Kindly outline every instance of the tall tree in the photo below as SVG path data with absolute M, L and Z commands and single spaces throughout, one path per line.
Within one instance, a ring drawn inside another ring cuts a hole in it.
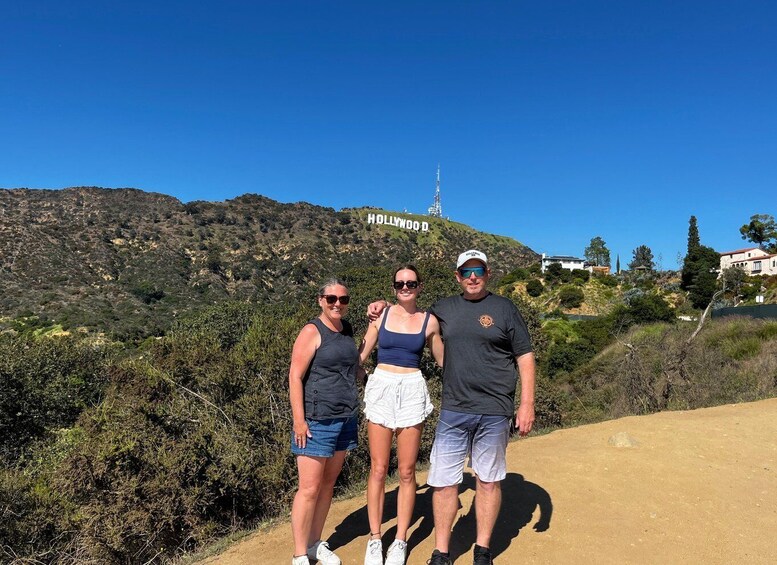
M 602 266 L 610 266 L 610 252 L 606 245 L 605 241 L 599 236 L 597 236 L 591 239 L 589 246 L 585 248 L 584 254 L 587 261 L 593 265 Z
M 696 217 L 692 215 L 689 221 L 688 239 L 687 248 L 687 254 L 691 254 L 692 250 L 697 249 L 700 245 L 700 238 L 697 223 Z
M 689 292 L 689 298 L 695 308 L 704 308 L 710 301 L 715 291 L 717 276 L 717 272 L 720 262 L 720 256 L 715 250 L 707 246 L 701 245 L 699 233 L 695 216 L 691 216 L 689 223 L 688 242 L 688 250 L 684 259 L 681 277 L 681 288 Z
M 620 266 L 619 253 L 616 257 L 616 273 L 619 274 L 620 272 Z
M 773 215 L 763 214 L 756 214 L 750 217 L 750 223 L 741 226 L 739 230 L 743 239 L 753 242 L 761 248 L 773 253 L 777 251 L 777 224 Z
M 655 270 L 655 265 L 652 251 L 647 245 L 641 245 L 633 250 L 633 259 L 629 264 L 629 269 L 632 270 L 643 267 L 651 271 Z

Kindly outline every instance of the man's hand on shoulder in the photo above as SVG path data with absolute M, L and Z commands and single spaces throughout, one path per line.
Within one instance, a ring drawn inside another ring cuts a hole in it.
M 380 315 L 383 311 L 388 305 L 388 302 L 385 300 L 381 300 L 370 303 L 367 308 L 367 315 L 370 322 L 375 321 Z

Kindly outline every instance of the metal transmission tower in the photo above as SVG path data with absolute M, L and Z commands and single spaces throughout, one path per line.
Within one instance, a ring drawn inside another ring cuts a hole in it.
M 438 164 L 436 183 L 436 189 L 434 198 L 434 202 L 432 206 L 428 208 L 428 215 L 433 217 L 442 218 L 442 212 L 440 192 L 440 165 Z

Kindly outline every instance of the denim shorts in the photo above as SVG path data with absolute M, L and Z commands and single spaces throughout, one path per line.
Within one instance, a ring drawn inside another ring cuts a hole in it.
M 506 451 L 512 418 L 504 416 L 469 414 L 443 410 L 440 415 L 430 458 L 431 464 L 427 480 L 429 485 L 435 487 L 453 486 L 463 481 L 463 472 L 466 456 L 470 456 L 470 466 L 479 479 L 484 482 L 495 482 L 503 480 L 506 476 Z
M 306 419 L 312 437 L 307 438 L 306 446 L 302 448 L 296 445 L 293 430 L 291 432 L 291 452 L 296 455 L 305 455 L 315 457 L 332 457 L 336 451 L 349 451 L 357 448 L 358 428 L 358 420 L 356 415 L 349 417 L 317 420 Z

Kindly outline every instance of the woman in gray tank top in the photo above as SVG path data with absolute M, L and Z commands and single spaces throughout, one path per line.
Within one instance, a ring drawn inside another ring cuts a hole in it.
M 344 319 L 350 300 L 348 290 L 340 280 L 330 280 L 321 287 L 318 298 L 321 314 L 303 327 L 294 343 L 289 373 L 289 391 L 293 421 L 291 436 L 291 448 L 297 459 L 299 487 L 294 499 L 291 516 L 295 549 L 291 565 L 308 565 L 310 559 L 325 565 L 340 565 L 341 561 L 321 539 L 324 523 L 331 503 L 335 481 L 340 473 L 347 452 L 357 447 L 357 415 L 359 403 L 356 382 L 359 358 L 350 324 Z
M 407 555 L 407 533 L 412 517 L 416 490 L 415 469 L 424 421 L 433 409 L 424 378 L 419 369 L 420 358 L 425 344 L 429 346 L 438 364 L 442 364 L 442 344 L 438 320 L 432 315 L 417 309 L 417 299 L 421 289 L 421 279 L 414 265 L 403 265 L 394 274 L 392 285 L 397 304 L 386 308 L 381 316 L 369 326 L 359 350 L 361 363 L 369 357 L 373 349 L 378 346 L 377 365 L 367 382 L 364 399 L 364 410 L 367 421 L 371 466 L 367 490 L 367 498 L 370 535 L 365 554 L 365 565 L 384 565 L 381 531 L 385 493 L 385 483 L 393 438 L 396 437 L 398 462 L 399 486 L 397 501 L 397 528 L 395 540 L 388 548 L 385 565 L 404 565 Z

